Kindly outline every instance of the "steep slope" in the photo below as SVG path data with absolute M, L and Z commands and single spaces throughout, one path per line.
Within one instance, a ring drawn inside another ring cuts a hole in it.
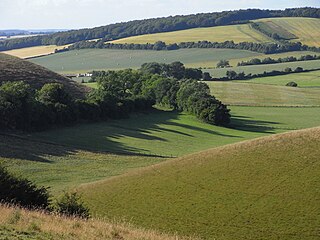
M 130 219 L 135 225 L 185 234 L 194 234 L 207 239 L 319 239 L 320 209 L 319 205 L 320 193 L 320 163 L 319 159 L 320 151 L 320 128 L 315 128 L 276 135 L 222 147 L 191 155 L 133 172 L 129 174 L 93 184 L 85 185 L 80 189 L 90 207 L 96 215 L 112 218 Z
M 37 89 L 41 88 L 44 84 L 49 83 L 60 83 L 64 85 L 70 94 L 76 97 L 82 97 L 88 89 L 82 85 L 78 84 L 71 80 L 60 75 L 45 68 L 25 60 L 5 54 L 0 53 L 0 83 L 7 81 L 24 81 L 31 85 L 31 87 Z

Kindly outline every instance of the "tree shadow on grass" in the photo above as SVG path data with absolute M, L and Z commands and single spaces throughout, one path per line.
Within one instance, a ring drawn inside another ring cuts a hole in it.
M 237 115 L 233 115 L 231 121 L 230 128 L 238 130 L 251 132 L 262 133 L 268 133 L 270 134 L 275 133 L 275 125 L 278 125 L 282 123 L 272 121 L 268 121 L 252 119 L 251 117 Z

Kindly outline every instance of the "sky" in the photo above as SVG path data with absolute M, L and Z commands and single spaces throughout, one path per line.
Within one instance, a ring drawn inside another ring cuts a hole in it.
M 212 12 L 228 10 L 254 8 L 271 9 L 281 9 L 293 7 L 302 7 L 306 6 L 313 7 L 320 7 L 320 0 L 0 0 L 0 29 L 74 29 L 99 26 L 131 20 L 157 17 L 175 15 L 189 14 L 207 12 Z

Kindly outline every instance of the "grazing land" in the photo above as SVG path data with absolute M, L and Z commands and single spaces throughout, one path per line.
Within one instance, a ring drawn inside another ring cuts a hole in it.
M 202 123 L 193 116 L 165 111 L 158 111 L 147 115 L 143 114 L 134 116 L 128 119 L 90 124 L 86 124 L 24 135 L 22 139 L 8 136 L 0 136 L 0 158 L 11 171 L 17 172 L 41 185 L 49 186 L 52 193 L 56 195 L 67 189 L 72 189 L 83 183 L 88 183 L 123 174 L 132 169 L 148 166 L 164 161 L 171 157 L 184 155 L 202 150 L 281 132 L 318 126 L 320 117 L 320 108 L 285 108 L 263 107 L 240 107 L 232 106 L 232 122 L 230 128 L 224 128 Z
M 84 185 L 80 189 L 85 199 L 96 216 L 103 216 L 112 219 L 116 218 L 127 219 L 139 226 L 186 235 L 196 235 L 205 239 L 308 239 L 317 239 L 319 235 L 319 183 L 320 165 L 318 157 L 320 153 L 320 128 L 315 128 L 295 132 L 287 133 L 221 147 L 190 155 L 147 168 L 138 170 L 122 176 L 92 184 Z
M 170 63 L 176 61 L 181 61 L 188 67 L 193 67 L 197 68 L 201 67 L 208 68 L 214 68 L 220 59 L 230 60 L 231 66 L 236 66 L 238 62 L 249 60 L 253 58 L 258 58 L 262 59 L 267 57 L 276 58 L 292 56 L 298 57 L 309 54 L 315 54 L 311 52 L 291 52 L 279 54 L 266 55 L 244 50 L 222 49 L 182 49 L 174 51 L 162 51 L 140 50 L 124 50 L 102 49 L 86 49 L 82 50 L 76 50 L 32 59 L 29 61 L 43 66 L 53 71 L 61 73 L 83 73 L 94 70 L 114 70 L 128 68 L 139 68 L 143 63 L 150 62 Z M 238 71 L 242 71 L 260 73 L 267 69 L 279 69 L 283 70 L 287 66 L 301 66 L 307 68 L 314 68 L 319 67 L 319 61 L 304 62 L 270 65 L 247 66 L 236 68 L 230 68 Z M 224 76 L 227 70 L 225 69 L 210 69 L 204 71 L 209 71 L 216 76 Z
M 312 18 L 301 18 L 296 17 L 292 18 L 277 18 L 265 19 L 255 20 L 258 22 L 270 22 L 286 30 L 295 35 L 298 39 L 292 40 L 295 41 L 299 41 L 306 45 L 319 47 L 320 45 L 320 19 Z
M 212 94 L 225 103 L 229 105 L 235 105 L 268 106 L 320 106 L 320 88 L 296 88 L 284 86 L 257 84 L 251 83 L 251 80 L 247 80 L 245 83 L 241 83 L 234 81 L 212 81 L 207 83 L 211 89 Z
M 233 41 L 237 43 L 242 42 L 269 42 L 273 41 L 266 37 L 262 34 L 251 28 L 250 24 L 243 24 L 239 25 L 223 26 L 204 28 L 197 28 L 186 30 L 177 31 L 164 33 L 141 35 L 112 41 L 112 43 L 132 43 L 137 44 L 154 43 L 158 41 L 162 41 L 167 43 L 194 42 L 202 41 L 204 40 L 214 42 L 218 42 Z
M 307 88 L 320 88 L 320 71 L 313 71 L 311 72 L 295 73 L 293 74 L 281 76 L 265 77 L 261 78 L 257 78 L 249 80 L 240 81 L 240 80 L 234 82 L 252 83 L 265 84 L 284 86 L 289 82 L 292 81 L 296 82 L 298 85 L 298 87 Z
M 159 233 L 155 231 L 138 229 L 128 224 L 102 221 L 103 220 L 83 220 L 75 218 L 68 218 L 60 216 L 47 215 L 40 212 L 24 210 L 25 209 L 13 208 L 4 206 L 0 206 L 1 215 L 0 216 L 0 239 L 12 239 L 27 240 L 32 239 L 71 240 L 85 240 L 90 239 L 94 240 L 103 239 L 126 239 L 139 240 L 143 239 L 148 240 L 167 240 L 190 239 L 174 235 L 168 235 Z
M 63 46 L 50 45 L 48 46 L 39 46 L 33 47 L 23 48 L 12 50 L 1 52 L 3 53 L 18 57 L 23 59 L 37 57 L 52 54 L 54 53 L 56 49 L 62 49 L 66 47 L 67 47 L 67 45 Z

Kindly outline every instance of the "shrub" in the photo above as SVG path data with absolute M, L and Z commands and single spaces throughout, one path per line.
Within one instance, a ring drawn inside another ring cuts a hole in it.
M 295 87 L 299 86 L 298 85 L 298 84 L 292 81 L 292 82 L 287 83 L 286 86 Z
M 67 216 L 73 216 L 87 219 L 88 218 L 90 217 L 89 209 L 85 206 L 80 197 L 76 192 L 72 192 L 74 193 L 65 193 L 61 198 L 56 201 L 55 208 L 56 212 Z
M 41 208 L 42 209 L 47 209 L 49 205 L 49 194 L 46 188 L 42 187 L 38 187 L 33 183 L 29 180 L 18 177 L 8 172 L 6 168 L 0 165 L 0 202 L 12 204 L 16 204 L 23 207 L 31 209 Z

